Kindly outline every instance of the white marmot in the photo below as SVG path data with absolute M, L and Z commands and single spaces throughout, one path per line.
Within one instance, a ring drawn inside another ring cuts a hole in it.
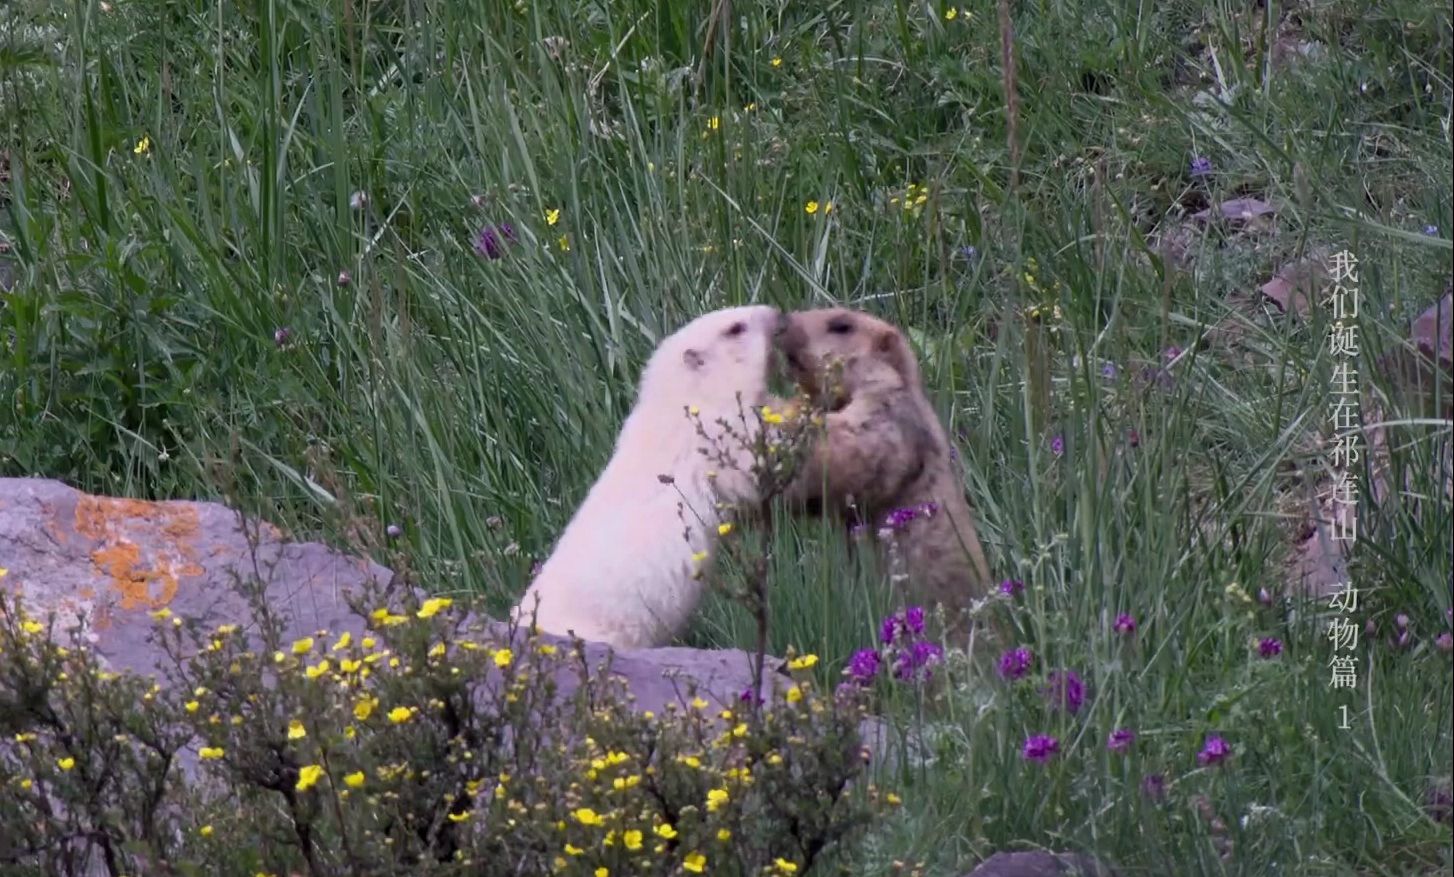
M 560 537 L 556 547 L 510 615 L 517 623 L 528 624 L 534 610 L 536 625 L 544 632 L 606 643 L 622 650 L 662 646 L 681 633 L 698 605 L 705 586 L 702 579 L 725 520 L 718 503 L 755 503 L 748 453 L 729 437 L 718 444 L 738 461 L 739 468 L 720 467 L 702 451 L 711 445 L 698 431 L 698 423 L 710 438 L 721 438 L 720 418 L 742 430 L 743 416 L 751 429 L 752 411 L 766 401 L 777 336 L 784 322 L 777 308 L 758 305 L 723 309 L 702 315 L 661 341 L 642 372 L 635 404 L 620 431 L 613 456 Z

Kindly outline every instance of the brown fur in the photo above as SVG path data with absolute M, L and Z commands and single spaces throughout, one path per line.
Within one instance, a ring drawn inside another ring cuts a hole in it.
M 962 482 L 952 461 L 948 437 L 923 389 L 918 363 L 902 333 L 896 327 L 862 312 L 833 308 L 792 313 L 778 341 L 795 381 L 828 408 L 825 436 L 809 452 L 801 473 L 787 491 L 788 501 L 854 517 L 876 530 L 892 510 L 934 502 L 937 513 L 910 521 L 897 537 L 912 589 L 927 601 L 941 603 L 952 618 L 989 589 L 991 574 Z M 834 380 L 834 362 L 842 365 Z

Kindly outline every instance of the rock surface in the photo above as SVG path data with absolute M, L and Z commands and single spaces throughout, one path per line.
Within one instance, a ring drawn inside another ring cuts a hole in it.
M 1052 853 L 1040 851 L 1004 852 L 994 854 L 964 877 L 1113 877 L 1117 873 L 1108 866 L 1088 856 L 1072 853 Z
M 379 564 L 345 555 L 319 543 L 287 543 L 277 529 L 264 522 L 247 522 L 223 504 L 187 501 L 151 502 L 89 495 L 53 480 L 0 478 L 0 567 L 9 570 L 0 587 L 18 593 L 27 612 L 39 618 L 55 612 L 57 633 L 85 640 L 114 669 L 159 676 L 166 657 L 149 639 L 155 623 L 149 613 L 162 608 L 212 627 L 231 622 L 249 631 L 252 615 L 237 582 L 262 581 L 269 603 L 289 616 L 284 635 L 289 640 L 325 631 L 363 636 L 367 619 L 353 612 L 344 598 L 368 580 L 390 583 L 394 573 Z M 681 699 L 688 679 L 697 682 L 700 696 L 723 706 L 734 705 L 751 680 L 751 656 L 742 650 L 707 650 L 673 647 L 615 653 L 611 671 L 626 680 L 637 710 L 658 710 Z M 593 670 L 606 660 L 611 650 L 601 643 L 586 643 L 586 657 Z M 885 742 L 886 728 L 874 723 L 864 728 L 865 743 L 876 749 Z M 570 696 L 578 680 L 567 667 L 557 677 L 561 696 Z M 508 629 L 494 621 L 490 624 L 503 639 Z M 568 645 L 568 640 L 546 636 L 545 640 Z M 768 658 L 767 667 L 776 668 L 781 660 Z

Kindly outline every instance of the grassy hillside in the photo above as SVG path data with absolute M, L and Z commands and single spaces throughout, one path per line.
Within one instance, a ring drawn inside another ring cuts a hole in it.
M 955 874 L 996 849 L 1032 845 L 1095 851 L 1140 874 L 1412 874 L 1451 868 L 1448 798 L 1454 687 L 1448 641 L 1451 578 L 1448 399 L 1414 408 L 1375 364 L 1445 290 L 1451 268 L 1450 9 L 1429 3 L 1023 2 L 1012 4 L 1015 76 L 1005 75 L 998 10 L 991 4 L 436 0 L 11 2 L 0 10 L 0 241 L 13 288 L 0 297 L 0 474 L 57 477 L 86 490 L 151 498 L 225 498 L 305 535 L 405 554 L 427 587 L 508 606 L 605 461 L 653 342 L 699 312 L 752 301 L 797 308 L 845 302 L 905 325 L 963 462 L 997 575 L 1026 588 L 985 610 L 1011 622 L 1034 659 L 1027 678 L 1011 682 L 952 662 L 933 693 L 883 681 L 884 712 L 926 734 L 931 752 L 921 763 L 881 766 L 905 797 L 898 817 L 863 839 L 846 861 L 854 874 Z M 1319 279 L 1340 250 L 1358 258 L 1364 400 L 1383 399 L 1394 491 L 1375 503 L 1365 460 L 1352 467 L 1364 486 L 1351 578 L 1360 591 L 1357 687 L 1330 689 L 1331 646 L 1315 608 L 1294 599 L 1288 560 L 1330 463 L 1328 307 L 1289 317 L 1256 290 L 1305 258 Z M 823 523 L 801 522 L 775 530 L 773 650 L 815 651 L 830 682 L 899 603 L 873 572 L 848 566 L 845 539 Z M 747 613 L 717 595 L 687 639 L 697 645 L 751 645 Z M 1055 668 L 1075 669 L 1090 691 L 1078 711 L 1051 708 L 1037 682 Z M 386 544 L 338 527 L 336 500 L 347 495 L 399 532 Z M 1256 199 L 1272 210 L 1258 217 L 1195 218 L 1233 198 Z M 1032 734 L 1057 737 L 1060 752 L 1041 764 L 1021 751 Z M 1209 734 L 1226 740 L 1231 757 L 1197 761 Z M 1107 751 L 1109 733 L 1135 729 L 1129 753 Z

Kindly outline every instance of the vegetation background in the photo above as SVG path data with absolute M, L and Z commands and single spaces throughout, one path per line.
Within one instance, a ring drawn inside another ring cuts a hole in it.
M 1068 0 L 1011 3 L 1015 72 L 1006 71 L 996 6 L 934 2 L 359 0 L 218 2 L 10 0 L 0 11 L 0 277 L 0 474 L 54 477 L 93 492 L 156 498 L 225 496 L 304 536 L 339 538 L 328 510 L 340 491 L 366 499 L 437 593 L 481 593 L 496 612 L 510 603 L 603 464 L 653 342 L 700 311 L 756 300 L 794 309 L 840 301 L 905 325 L 960 454 L 998 574 L 1027 588 L 988 609 L 1012 621 L 1036 660 L 1028 680 L 987 679 L 952 661 L 935 692 L 882 681 L 882 710 L 927 736 L 925 760 L 878 768 L 894 776 L 905 803 L 852 852 L 854 874 L 889 874 L 911 861 L 944 875 L 998 849 L 1028 845 L 1091 850 L 1143 873 L 1360 874 L 1450 873 L 1451 718 L 1449 449 L 1447 399 L 1413 407 L 1373 364 L 1447 287 L 1451 261 L 1451 15 L 1447 4 L 1342 0 L 1266 4 Z M 1255 291 L 1280 271 L 1341 250 L 1359 259 L 1365 399 L 1382 399 L 1394 493 L 1374 503 L 1365 484 L 1353 578 L 1361 593 L 1358 687 L 1329 689 L 1330 642 L 1290 586 L 1288 557 L 1327 464 L 1330 359 L 1326 308 L 1290 319 Z M 843 538 L 824 523 L 800 522 L 775 530 L 773 650 L 815 651 L 830 683 L 897 604 L 878 576 L 846 565 Z M 727 599 L 713 599 L 689 643 L 750 646 L 751 620 Z M 1050 668 L 1076 669 L 1091 695 L 1073 714 L 1035 695 Z M 1027 736 L 1055 735 L 1060 753 L 1043 764 L 1021 757 Z M 1194 218 L 1236 197 L 1260 216 Z M 1230 758 L 1198 764 L 1209 733 L 1229 743 Z M 1126 726 L 1138 735 L 1127 754 L 1107 751 L 1108 733 Z

